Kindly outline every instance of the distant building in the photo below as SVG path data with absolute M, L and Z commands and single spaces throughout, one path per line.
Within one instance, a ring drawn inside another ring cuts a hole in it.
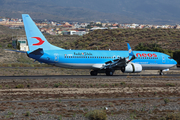
M 27 42 L 26 36 L 17 36 L 17 37 L 12 39 L 12 42 L 13 48 L 17 49 L 18 43 L 19 45 L 20 51 L 28 51 L 29 50 Z
M 96 24 L 101 24 L 101 22 L 97 21 Z
M 77 31 L 69 31 L 70 33 L 68 34 L 72 35 L 75 35 Z
M 98 30 L 99 29 L 103 30 L 104 29 L 109 29 L 106 27 L 94 27 L 89 30 L 91 31 Z
M 174 28 L 176 29 L 180 29 L 180 25 L 175 25 Z
M 85 31 L 78 31 L 75 33 L 73 34 L 76 35 L 82 36 L 88 33 Z

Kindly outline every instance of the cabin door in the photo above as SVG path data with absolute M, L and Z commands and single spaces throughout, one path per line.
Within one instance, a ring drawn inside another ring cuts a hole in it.
M 166 56 L 162 56 L 162 63 L 165 63 L 166 62 L 165 57 Z
M 54 54 L 54 61 L 57 62 L 59 61 L 59 54 Z

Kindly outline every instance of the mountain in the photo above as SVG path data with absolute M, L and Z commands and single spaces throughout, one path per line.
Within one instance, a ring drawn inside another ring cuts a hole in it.
M 180 16 L 178 12 L 180 11 L 180 1 L 176 0 L 150 0 L 152 1 L 146 0 L 110 0 L 112 1 L 106 0 L 89 0 L 91 1 L 83 0 L 29 0 L 0 0 L 0 16 L 13 17 L 18 17 L 20 18 L 22 13 L 26 13 L 30 14 L 33 18 L 40 19 L 64 20 L 67 21 L 96 21 L 101 20 L 116 21 L 120 23 L 137 23 L 158 24 L 175 24 L 180 23 Z

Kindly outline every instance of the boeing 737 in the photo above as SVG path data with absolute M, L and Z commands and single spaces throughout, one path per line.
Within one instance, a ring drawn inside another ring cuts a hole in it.
M 115 70 L 120 70 L 124 73 L 139 73 L 143 70 L 160 70 L 160 75 L 162 75 L 164 70 L 168 69 L 176 65 L 178 63 L 168 55 L 164 54 L 164 53 L 145 51 L 132 51 L 132 50 L 129 44 L 127 42 L 128 49 L 127 51 L 117 50 L 66 50 L 62 48 L 57 47 L 49 43 L 38 28 L 34 22 L 28 14 L 23 14 L 22 16 L 24 24 L 27 39 L 28 43 L 29 49 L 27 52 L 28 57 L 32 58 L 42 63 L 44 63 L 56 66 L 65 68 L 80 69 L 89 69 L 93 70 L 89 73 L 93 76 L 95 76 L 99 73 L 104 73 L 108 76 L 112 76 Z

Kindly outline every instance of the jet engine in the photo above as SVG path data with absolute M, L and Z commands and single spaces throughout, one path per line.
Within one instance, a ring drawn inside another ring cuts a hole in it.
M 142 70 L 142 66 L 139 64 L 134 63 L 130 63 L 128 64 L 127 65 L 127 66 L 122 67 L 121 70 L 123 73 L 140 73 Z

